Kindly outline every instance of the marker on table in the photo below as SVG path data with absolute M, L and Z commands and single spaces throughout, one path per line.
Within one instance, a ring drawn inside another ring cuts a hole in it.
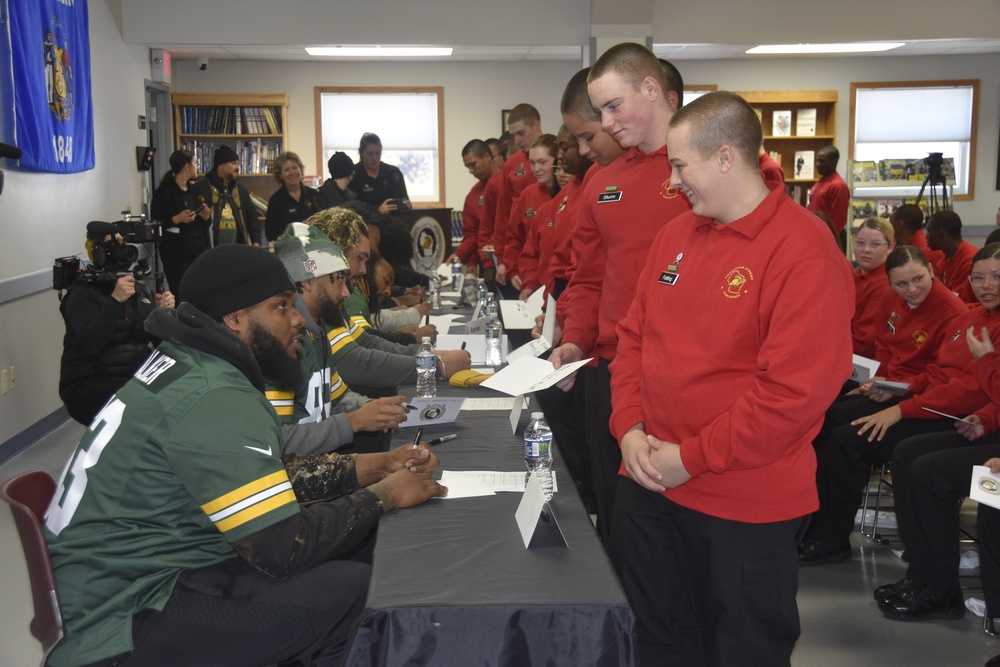
M 411 448 L 414 449 L 418 449 L 421 436 L 422 436 L 422 427 L 418 427 L 413 440 Z
M 433 439 L 427 443 L 430 446 L 438 445 L 451 440 L 457 439 L 457 434 L 451 434 Z
M 461 346 L 461 350 L 466 350 L 466 348 L 467 342 L 462 342 Z

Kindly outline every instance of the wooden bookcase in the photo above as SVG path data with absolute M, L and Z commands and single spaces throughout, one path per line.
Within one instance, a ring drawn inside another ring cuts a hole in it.
M 175 149 L 185 149 L 194 152 L 199 174 L 203 174 L 211 170 L 214 151 L 221 145 L 228 145 L 241 155 L 240 182 L 251 192 L 266 200 L 277 190 L 278 185 L 271 172 L 274 159 L 287 147 L 287 119 L 288 95 L 282 94 L 173 93 Z
M 836 144 L 836 114 L 838 98 L 838 90 L 788 90 L 784 91 L 737 91 L 753 107 L 759 111 L 764 132 L 764 150 L 770 152 L 774 151 L 781 154 L 780 164 L 785 173 L 785 180 L 792 195 L 797 194 L 796 200 L 805 205 L 809 188 L 818 180 L 818 173 L 814 172 L 815 178 L 809 179 L 795 178 L 795 152 L 800 151 L 812 151 L 816 153 L 823 147 Z M 800 109 L 816 109 L 815 135 L 795 136 L 798 113 Z M 791 136 L 776 136 L 772 134 L 774 111 L 791 110 Z

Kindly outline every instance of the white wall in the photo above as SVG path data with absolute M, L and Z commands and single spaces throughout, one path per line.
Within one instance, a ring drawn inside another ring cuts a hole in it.
M 113 220 L 126 205 L 140 211 L 140 179 L 135 167 L 135 146 L 146 144 L 145 132 L 137 129 L 137 116 L 144 113 L 144 79 L 149 76 L 148 48 L 124 45 L 117 23 L 116 0 L 89 0 L 96 163 L 95 169 L 71 176 L 20 171 L 4 161 L 6 183 L 0 199 L 0 224 L 3 230 L 3 242 L 0 246 L 0 281 L 49 270 L 54 258 L 83 252 L 86 223 L 93 219 Z M 55 291 L 47 291 L 0 305 L 0 368 L 16 366 L 17 388 L 0 399 L 0 443 L 8 439 L 61 406 L 57 393 L 63 327 Z

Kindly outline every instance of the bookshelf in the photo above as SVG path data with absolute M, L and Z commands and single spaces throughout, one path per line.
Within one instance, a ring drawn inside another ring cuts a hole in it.
M 767 152 L 780 154 L 779 163 L 784 171 L 786 183 L 793 197 L 802 204 L 806 203 L 808 191 L 818 179 L 818 172 L 811 178 L 796 178 L 796 152 L 811 151 L 814 156 L 823 147 L 836 144 L 836 114 L 838 98 L 838 90 L 787 90 L 783 91 L 737 91 L 759 113 L 764 131 L 764 147 Z M 800 111 L 815 109 L 814 135 L 797 135 Z M 776 113 L 790 111 L 787 135 L 774 134 Z
M 172 98 L 174 117 L 175 148 L 189 150 L 194 153 L 199 175 L 211 170 L 214 151 L 219 145 L 229 145 L 241 156 L 240 181 L 251 193 L 259 196 L 266 201 L 278 186 L 271 172 L 273 161 L 287 146 L 287 119 L 288 95 L 282 94 L 173 93 Z

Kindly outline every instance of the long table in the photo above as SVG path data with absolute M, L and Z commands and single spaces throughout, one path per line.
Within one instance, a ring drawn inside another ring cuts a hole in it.
M 392 667 L 425 665 L 446 666 L 563 666 L 604 665 L 618 667 L 633 665 L 633 614 L 556 447 L 553 460 L 559 489 L 550 504 L 569 546 L 525 549 L 514 515 L 522 494 L 499 492 L 496 496 L 430 501 L 418 507 L 392 512 L 381 519 L 375 548 L 372 579 L 366 608 L 348 652 L 347 664 L 353 667 L 380 665 Z M 496 411 L 462 412 L 456 423 L 424 429 L 424 440 L 455 432 L 458 439 L 433 447 L 443 470 L 524 470 L 522 433 L 528 414 L 523 412 L 517 436 L 512 435 L 507 413 Z M 497 393 L 483 388 L 457 389 L 439 382 L 438 396 L 488 397 Z M 411 441 L 412 427 L 395 433 L 393 447 Z

